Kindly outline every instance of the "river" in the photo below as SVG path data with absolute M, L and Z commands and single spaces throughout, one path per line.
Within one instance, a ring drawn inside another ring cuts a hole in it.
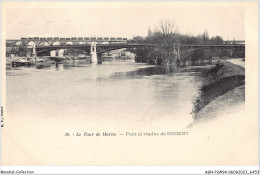
M 6 82 L 7 112 L 4 116 L 4 126 L 2 136 L 3 140 L 2 155 L 4 164 L 11 165 L 151 165 L 196 165 L 229 164 L 233 165 L 257 162 L 257 147 L 255 143 L 257 134 L 251 137 L 257 130 L 257 117 L 253 120 L 245 120 L 243 112 L 239 111 L 218 118 L 213 122 L 203 123 L 191 128 L 186 128 L 193 120 L 192 116 L 193 100 L 199 96 L 198 91 L 201 87 L 200 66 L 193 66 L 184 68 L 174 69 L 134 63 L 105 63 L 101 65 L 92 65 L 81 62 L 70 62 L 57 65 L 9 68 L 6 72 Z M 168 136 L 168 132 L 187 132 L 187 135 Z M 167 133 L 166 135 L 150 136 L 138 135 L 147 133 Z M 245 154 L 240 155 L 241 151 L 237 146 L 241 144 L 241 138 L 244 144 Z M 103 132 L 117 134 L 113 136 L 104 136 Z M 93 134 L 93 136 L 75 136 L 84 133 Z M 245 155 L 250 158 L 245 162 Z
M 200 83 L 196 76 L 198 73 L 196 69 L 169 69 L 145 64 L 129 63 L 104 63 L 101 65 L 91 65 L 84 62 L 68 62 L 68 63 L 46 66 L 20 67 L 8 69 L 6 73 L 7 91 L 7 113 L 11 116 L 17 118 L 24 116 L 30 116 L 46 118 L 55 118 L 58 120 L 74 119 L 79 120 L 83 118 L 92 121 L 100 120 L 105 122 L 109 121 L 124 120 L 128 123 L 144 125 L 161 120 L 168 121 L 173 121 L 178 126 L 187 126 L 192 120 L 193 99 L 198 95 L 198 87 Z

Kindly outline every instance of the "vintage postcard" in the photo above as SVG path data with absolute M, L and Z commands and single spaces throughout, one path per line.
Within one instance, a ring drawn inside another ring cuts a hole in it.
M 92 2 L 2 2 L 2 55 L 1 60 L 2 72 L 1 87 L 2 91 L 1 124 L 2 139 L 1 144 L 2 165 L 180 165 L 258 165 L 258 27 L 258 2 L 96 2 Z

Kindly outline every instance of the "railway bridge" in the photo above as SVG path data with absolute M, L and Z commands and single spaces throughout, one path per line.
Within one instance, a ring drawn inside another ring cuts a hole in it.
M 31 49 L 33 55 L 45 54 L 49 53 L 54 50 L 67 49 L 72 49 L 84 51 L 86 54 L 90 55 L 91 63 L 96 64 L 99 62 L 98 57 L 101 53 L 109 52 L 110 51 L 125 48 L 159 48 L 160 46 L 153 44 L 144 44 L 128 42 L 127 38 L 117 37 L 118 38 L 112 37 L 104 37 L 106 38 L 98 37 L 84 37 L 60 38 L 56 37 L 46 38 L 41 38 L 36 37 L 32 38 L 23 38 L 16 40 L 6 40 L 6 49 L 14 52 L 22 48 L 25 49 Z M 176 57 L 180 59 L 182 53 L 189 52 L 202 49 L 229 49 L 232 53 L 232 50 L 237 48 L 245 50 L 245 44 L 240 42 L 240 44 L 236 44 L 228 42 L 224 44 L 218 44 L 210 45 L 212 44 L 202 45 L 186 45 L 176 44 L 173 49 Z

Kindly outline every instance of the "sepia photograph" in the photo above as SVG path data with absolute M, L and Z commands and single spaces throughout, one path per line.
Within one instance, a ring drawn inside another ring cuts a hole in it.
M 167 165 L 171 166 L 184 165 L 209 165 L 213 166 L 240 165 L 258 166 L 258 155 L 258 34 L 258 2 L 118 2 L 93 2 L 2 2 L 2 48 L 1 66 L 2 70 L 1 129 L 2 165 L 84 165 Z M 255 170 L 249 173 L 258 173 Z

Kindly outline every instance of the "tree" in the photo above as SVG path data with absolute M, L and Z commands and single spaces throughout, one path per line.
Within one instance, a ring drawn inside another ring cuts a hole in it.
M 153 63 L 155 59 L 158 64 L 170 64 L 174 62 L 181 62 L 190 61 L 194 63 L 194 64 L 200 60 L 209 59 L 215 56 L 223 55 L 227 55 L 226 51 L 222 51 L 215 48 L 211 49 L 189 50 L 191 51 L 186 50 L 185 52 L 181 52 L 181 60 L 177 60 L 177 57 L 173 60 L 175 52 L 179 44 L 186 45 L 190 45 L 195 44 L 193 45 L 206 44 L 223 44 L 224 42 L 221 36 L 209 37 L 207 29 L 201 34 L 196 36 L 193 36 L 189 34 L 181 34 L 177 32 L 177 28 L 175 24 L 172 20 L 161 20 L 158 26 L 153 28 L 153 30 L 149 27 L 146 37 L 137 36 L 133 38 L 131 42 L 136 43 L 146 43 L 155 45 L 157 47 L 151 48 L 137 48 L 133 50 L 136 55 L 136 61 L 140 62 Z M 244 54 L 242 51 L 239 55 L 243 56 Z
M 213 36 L 210 40 L 210 43 L 213 44 L 223 44 L 224 40 L 223 41 L 222 37 L 218 36 L 214 37 Z
M 148 37 L 152 36 L 152 32 L 150 28 L 150 27 L 149 25 L 148 32 Z
M 202 35 L 203 44 L 209 44 L 209 38 L 207 29 L 205 29 L 204 33 Z
M 144 43 L 145 39 L 144 37 L 140 36 L 137 36 L 133 37 L 132 41 L 129 42 L 138 43 Z
M 163 40 L 162 46 L 165 50 L 167 52 L 166 63 L 166 64 L 170 64 L 168 63 L 172 62 L 171 57 L 172 56 L 170 56 L 173 51 L 173 49 L 176 43 L 175 38 L 174 38 L 177 31 L 176 26 L 174 21 L 170 20 L 165 20 L 167 21 L 161 20 L 160 23 L 160 27 L 162 34 L 162 42 Z

